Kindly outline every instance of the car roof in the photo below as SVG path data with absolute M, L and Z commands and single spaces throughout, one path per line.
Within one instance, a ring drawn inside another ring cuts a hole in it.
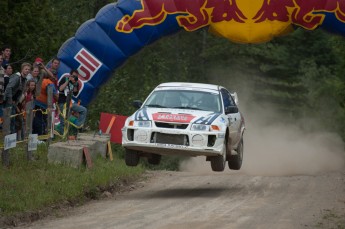
M 169 82 L 167 83 L 163 83 L 157 86 L 156 89 L 191 89 L 206 90 L 210 90 L 219 91 L 220 87 L 221 86 L 210 84 L 196 83 L 178 82 Z

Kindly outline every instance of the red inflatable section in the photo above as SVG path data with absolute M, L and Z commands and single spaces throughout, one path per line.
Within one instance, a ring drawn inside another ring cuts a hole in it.
M 99 129 L 105 134 L 110 134 L 111 136 L 110 141 L 114 143 L 121 144 L 122 142 L 122 134 L 121 130 L 127 118 L 127 116 L 123 116 L 114 114 L 106 113 L 101 113 Z

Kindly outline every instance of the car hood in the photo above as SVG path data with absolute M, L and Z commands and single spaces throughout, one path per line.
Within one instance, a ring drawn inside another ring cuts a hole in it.
M 134 113 L 131 117 L 133 120 L 140 121 L 151 120 L 156 122 L 179 123 L 187 124 L 188 123 L 193 123 L 209 125 L 216 119 L 221 115 L 221 113 L 217 113 L 210 111 L 205 111 L 185 109 L 163 108 L 145 108 L 140 109 Z

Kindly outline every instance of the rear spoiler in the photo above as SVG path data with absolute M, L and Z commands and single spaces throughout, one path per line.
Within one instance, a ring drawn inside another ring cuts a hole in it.
M 237 105 L 239 104 L 238 97 L 237 93 L 235 91 L 234 93 L 230 93 L 235 102 L 236 106 Z

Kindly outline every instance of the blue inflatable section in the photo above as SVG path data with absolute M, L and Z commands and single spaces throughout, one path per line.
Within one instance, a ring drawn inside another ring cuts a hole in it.
M 63 77 L 70 72 L 71 69 L 78 69 L 80 75 L 79 80 L 80 88 L 80 92 L 76 99 L 80 99 L 83 105 L 87 106 L 97 94 L 98 91 L 114 72 L 121 65 L 131 56 L 135 54 L 144 47 L 165 36 L 176 33 L 182 29 L 178 23 L 177 17 L 183 15 L 183 13 L 168 13 L 162 16 L 162 20 L 155 24 L 148 25 L 144 24 L 138 26 L 130 32 L 119 32 L 115 29 L 119 21 L 124 19 L 127 15 L 133 15 L 134 11 L 142 9 L 142 1 L 134 0 L 119 0 L 118 2 L 109 4 L 102 8 L 97 14 L 95 18 L 87 21 L 77 30 L 75 36 L 67 40 L 60 48 L 57 56 L 61 61 L 60 67 L 58 73 L 59 78 Z M 325 16 L 323 23 L 320 27 L 325 30 L 345 36 L 345 24 L 336 17 L 333 12 L 323 13 Z M 157 19 L 160 15 L 155 16 L 149 15 L 145 20 Z M 170 0 L 175 4 L 182 4 L 177 0 Z M 202 0 L 194 0 L 200 3 Z
M 59 79 L 72 70 L 77 68 L 80 74 L 79 80 L 80 88 L 80 93 L 76 99 L 80 99 L 82 105 L 88 105 L 96 95 L 100 87 L 105 83 L 118 67 L 122 65 L 131 56 L 135 54 L 145 46 L 165 36 L 173 34 L 181 30 L 176 21 L 175 16 L 168 16 L 164 22 L 157 26 L 145 26 L 130 33 L 123 33 L 115 30 L 117 22 L 126 15 L 132 14 L 134 10 L 141 8 L 140 1 L 135 1 L 121 0 L 117 3 L 109 4 L 101 9 L 97 14 L 95 18 L 87 21 L 81 25 L 74 36 L 66 41 L 61 47 L 57 55 L 61 62 L 58 74 Z

